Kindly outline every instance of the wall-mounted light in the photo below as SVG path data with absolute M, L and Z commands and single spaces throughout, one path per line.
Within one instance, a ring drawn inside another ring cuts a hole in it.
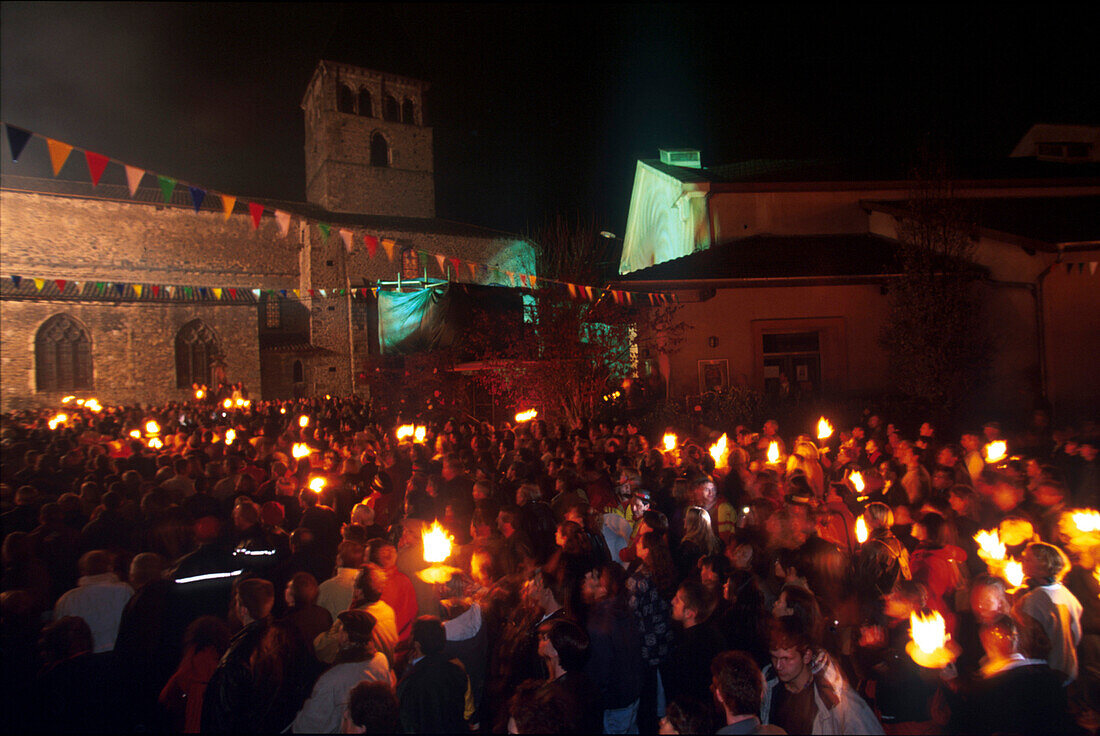
M 710 348 L 716 348 L 718 345 L 718 339 L 715 335 L 708 338 L 708 344 Z

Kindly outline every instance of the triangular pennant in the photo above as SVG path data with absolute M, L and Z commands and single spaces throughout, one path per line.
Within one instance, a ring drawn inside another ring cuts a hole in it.
M 632 296 L 631 292 L 624 292 L 625 294 L 626 302 L 631 305 L 633 304 Z
M 450 260 L 455 277 L 458 278 L 461 262 L 462 263 L 461 259 L 456 257 L 452 257 L 448 260 Z
M 522 286 L 526 287 L 528 286 L 527 275 L 525 274 L 520 274 L 520 281 Z
M 230 299 L 234 301 L 237 297 L 237 289 L 233 287 L 229 287 L 227 290 Z
M 1065 265 L 1067 275 L 1068 274 L 1072 274 L 1073 264 L 1071 263 L 1066 263 Z
M 286 298 L 288 293 L 287 290 L 283 289 L 278 291 L 283 298 Z
M 312 298 L 315 298 L 317 294 L 316 290 L 311 288 L 307 290 L 308 296 Z
M 13 275 L 10 277 L 15 287 L 19 287 L 23 277 L 18 275 Z
M 211 290 L 214 295 L 214 299 L 220 300 L 222 295 L 223 289 L 218 287 L 212 287 Z
M 155 298 L 159 297 L 160 288 L 161 287 L 157 285 L 153 285 L 151 286 L 153 297 Z
M 506 272 L 509 278 L 510 282 L 512 286 L 515 286 L 515 273 L 513 272 L 507 271 L 509 272 Z
M 193 288 L 188 286 L 183 286 L 183 292 L 185 297 L 189 298 L 193 297 Z
M 326 223 L 318 223 L 318 228 L 322 235 L 323 240 L 327 240 L 330 234 L 330 225 Z
M 157 178 L 165 203 L 170 203 L 173 192 L 177 183 L 176 180 L 166 176 L 158 175 Z
M 471 261 L 467 261 L 466 264 L 469 270 L 471 280 L 476 279 L 477 269 L 477 264 Z
M 109 161 L 107 156 L 89 151 L 85 151 L 85 157 L 91 179 L 94 187 L 97 185 Z
M 532 275 L 529 275 L 528 278 L 530 285 L 531 288 L 535 290 L 537 282 L 536 280 L 536 276 Z
M 616 291 L 617 290 L 612 290 L 611 292 L 613 300 L 615 304 L 620 304 L 620 292 Z
M 131 197 L 135 196 L 141 182 L 145 175 L 145 170 L 136 167 L 125 165 L 125 170 L 129 191 Z
M 262 204 L 248 202 L 248 207 L 251 217 L 252 225 L 253 229 L 258 229 L 260 224 L 261 219 L 264 209 Z
M 381 243 L 386 253 L 388 260 L 392 262 L 393 258 L 394 251 L 396 244 L 394 240 L 388 239 L 383 239 Z
M 655 295 L 653 293 L 649 293 L 648 296 L 650 303 L 655 305 L 656 303 Z
M 376 255 L 379 241 L 377 237 L 368 234 L 364 236 L 364 243 L 368 253 L 369 257 L 373 258 Z
M 435 254 L 435 259 L 442 274 L 445 276 L 447 275 L 446 262 L 446 256 L 439 254 Z
M 206 287 L 199 287 L 199 294 L 200 298 L 206 298 L 208 293 L 208 288 Z
M 6 125 L 8 138 L 13 162 L 17 162 L 20 155 L 32 135 L 32 132 L 10 125 Z
M 1096 261 L 1089 262 L 1089 267 L 1090 275 L 1095 275 L 1097 270 L 1098 262 Z
M 366 298 L 368 290 L 366 287 L 364 287 L 359 289 L 360 293 L 361 298 Z
M 261 289 L 251 289 L 251 291 L 255 299 L 259 300 L 261 296 Z
M 114 285 L 115 290 L 121 295 L 125 293 L 125 284 L 116 282 Z
M 372 287 L 371 290 L 372 294 L 376 299 L 378 292 L 378 288 L 376 287 Z
M 571 298 L 576 299 L 577 295 L 576 285 L 571 283 L 567 283 L 567 288 Z
M 33 280 L 38 291 L 41 291 L 45 284 L 45 280 L 41 278 L 34 278 Z
M 236 201 L 236 197 L 231 195 L 221 194 L 222 202 L 222 206 L 225 220 L 227 220 L 233 213 Z
M 96 282 L 93 289 L 96 293 L 102 293 L 106 290 L 107 286 L 106 282 Z
M 74 280 L 70 282 L 74 287 L 74 291 L 78 296 L 82 291 L 82 282 Z
M 137 297 L 140 298 L 142 294 L 144 286 L 140 284 L 134 284 L 132 287 Z
M 52 139 L 47 138 L 47 144 L 53 170 L 55 176 L 57 176 L 65 163 L 73 148 L 71 145 Z
M 344 243 L 346 252 L 350 254 L 353 248 L 353 232 L 346 229 L 341 229 L 339 233 Z
M 326 290 L 324 289 L 319 289 L 320 296 L 323 298 L 327 298 Z
M 67 281 L 63 279 L 55 279 L 54 282 L 58 289 L 59 293 L 63 293 L 66 285 Z
M 198 213 L 202 205 L 206 195 L 206 191 L 198 187 L 191 186 L 189 190 L 195 212 Z
M 279 227 L 280 233 L 283 237 L 286 237 L 289 231 L 290 221 L 291 218 L 290 213 L 280 210 L 275 210 L 275 219 Z
M 298 289 L 292 289 L 293 293 L 296 298 L 300 298 L 300 290 Z
M 591 302 L 594 298 L 594 291 L 593 287 L 589 286 L 584 286 L 587 298 Z

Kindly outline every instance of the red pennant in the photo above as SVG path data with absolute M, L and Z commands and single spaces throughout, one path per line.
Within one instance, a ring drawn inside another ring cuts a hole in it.
M 460 266 L 462 262 L 458 257 L 452 257 L 449 259 L 454 271 L 455 278 L 458 278 Z
M 369 235 L 364 235 L 364 242 L 369 255 L 371 258 L 375 257 L 379 241 L 377 237 Z
M 152 285 L 152 291 L 154 298 L 158 297 L 159 295 L 160 290 L 160 286 L 156 285 Z
M 264 209 L 264 208 L 261 204 L 253 203 L 249 203 L 248 206 L 250 212 L 253 225 L 253 229 L 258 229 Z
M 59 293 L 64 292 L 65 285 L 67 284 L 67 281 L 63 279 L 58 279 L 54 281 L 54 282 L 58 289 Z
M 93 185 L 97 185 L 109 161 L 107 156 L 89 151 L 85 151 L 85 156 L 89 172 Z
M 316 290 L 314 289 L 309 289 L 307 294 L 311 297 L 316 297 Z
M 617 290 L 612 290 L 612 296 L 613 300 L 616 304 L 620 304 L 620 292 L 616 291 Z
M 231 299 L 236 299 L 237 297 L 237 292 L 236 288 L 230 287 L 229 286 L 228 291 Z

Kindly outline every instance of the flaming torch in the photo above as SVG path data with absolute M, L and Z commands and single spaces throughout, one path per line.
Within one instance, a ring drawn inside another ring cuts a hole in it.
M 930 611 L 928 615 L 914 611 L 910 617 L 912 640 L 906 644 L 906 652 L 920 666 L 931 669 L 942 669 L 955 660 L 960 650 L 957 644 L 951 641 L 942 615 L 937 611 Z
M 539 412 L 535 409 L 531 409 L 515 414 L 515 422 L 520 423 L 527 422 L 537 418 Z
M 1023 585 L 1025 578 L 1021 562 L 1014 560 L 1010 560 L 1005 563 L 1003 577 L 1015 590 Z M 1007 592 L 1013 592 L 1012 589 Z
M 771 441 L 768 447 L 767 454 L 767 463 L 770 465 L 778 465 L 780 458 L 780 453 L 777 441 Z
M 709 447 L 709 452 L 714 461 L 716 470 L 728 468 L 728 438 L 725 432 L 717 441 Z
M 1075 526 L 1078 531 L 1086 534 L 1100 531 L 1100 511 L 1093 509 L 1081 509 L 1083 510 L 1073 512 L 1072 517 Z
M 292 447 L 292 457 L 298 459 L 309 456 L 312 452 L 311 448 L 304 443 L 294 443 Z
M 974 540 L 979 544 L 978 554 L 980 558 L 988 564 L 992 564 L 997 562 L 1001 562 L 1005 559 L 1006 549 L 1004 544 L 1000 540 L 998 530 L 983 530 L 974 535 Z
M 96 398 L 93 398 L 86 400 L 84 406 L 92 411 L 92 412 L 97 413 L 101 412 L 103 408 Z
M 148 440 L 148 447 L 151 449 L 163 449 L 163 442 L 157 437 L 153 437 Z
M 415 443 L 421 444 L 425 442 L 426 438 L 427 426 L 416 426 L 413 435 L 413 439 Z
M 225 445 L 231 445 L 236 438 L 236 433 L 235 429 L 231 428 L 226 431 L 225 440 Z
M 1007 457 L 1007 442 L 999 440 L 987 444 L 984 449 L 985 453 L 985 463 L 993 465 L 1002 461 Z
M 867 498 L 858 494 L 862 494 L 866 486 L 864 479 L 861 472 L 857 470 L 850 473 L 849 478 L 851 484 L 857 495 L 857 500 L 862 501 Z
M 194 396 L 196 400 L 201 400 L 205 397 L 206 393 L 203 388 L 199 388 L 194 391 Z
M 407 437 L 413 436 L 415 432 L 415 425 L 407 424 L 399 426 L 396 430 L 396 437 L 399 441 Z
M 437 521 L 433 522 L 430 528 L 422 533 L 422 538 L 425 562 L 432 563 L 429 567 L 417 572 L 417 576 L 426 583 L 435 584 L 442 584 L 448 582 L 455 572 L 459 572 L 458 568 L 443 564 L 451 554 L 453 543 L 453 537 Z
M 676 434 L 672 433 L 665 433 L 662 439 L 665 452 L 672 452 L 677 448 L 678 442 L 678 438 Z
M 310 479 L 308 486 L 314 493 L 320 494 L 324 489 L 326 485 L 326 478 L 319 476 L 317 476 Z
M 869 537 L 869 531 L 864 516 L 860 515 L 856 520 L 855 525 L 855 532 L 857 541 L 861 545 L 865 543 Z
M 148 420 L 144 426 L 145 431 L 147 435 L 156 435 L 160 433 L 160 427 L 158 423 L 154 420 Z
M 301 428 L 305 428 L 309 426 L 309 417 L 305 415 L 301 415 L 298 419 L 298 426 Z
M 233 405 L 233 403 L 231 399 L 228 398 L 223 400 L 222 405 L 224 409 L 231 409 Z
M 128 435 L 134 439 L 141 439 L 141 434 L 140 430 L 135 429 L 130 431 L 129 431 Z
M 49 429 L 54 430 L 60 425 L 64 424 L 68 419 L 67 414 L 63 413 L 59 413 L 50 419 L 48 423 Z
M 830 422 L 826 418 L 821 416 L 817 424 L 817 439 L 820 441 L 826 440 L 832 436 L 834 429 Z
M 61 399 L 61 404 L 67 404 L 73 401 L 76 397 L 72 395 L 68 395 L 70 396 L 66 396 Z

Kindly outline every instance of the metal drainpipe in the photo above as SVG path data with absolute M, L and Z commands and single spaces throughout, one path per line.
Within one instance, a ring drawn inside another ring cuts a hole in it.
M 1040 385 L 1041 395 L 1044 400 L 1048 400 L 1047 381 L 1047 358 L 1045 340 L 1045 315 L 1043 305 L 1044 298 L 1043 285 L 1045 279 L 1054 268 L 1062 262 L 1063 252 L 1060 248 L 1056 259 L 1043 270 L 1037 277 L 1033 294 L 1036 304 L 1036 325 L 1039 356 L 1040 378 Z

